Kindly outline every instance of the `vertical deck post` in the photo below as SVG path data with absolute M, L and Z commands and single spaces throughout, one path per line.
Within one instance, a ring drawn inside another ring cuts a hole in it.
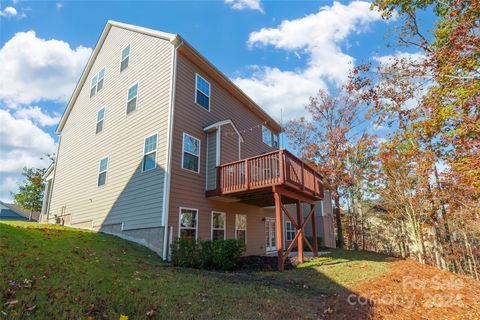
M 275 204 L 276 220 L 276 238 L 278 261 L 278 265 L 279 271 L 284 271 L 283 249 L 283 234 L 282 211 L 282 207 L 281 209 L 282 203 L 281 195 L 278 191 L 274 191 Z
M 317 231 L 316 216 L 315 218 L 316 212 L 315 213 L 316 208 L 316 204 L 312 204 L 311 207 L 314 211 L 311 218 L 312 226 L 313 245 L 313 253 L 315 257 L 318 257 L 318 248 Z
M 298 248 L 297 253 L 298 262 L 301 263 L 305 262 L 304 261 L 303 250 L 303 233 L 302 223 L 303 225 L 301 202 L 298 200 L 296 200 L 297 220 L 297 224 L 296 229 L 298 233 L 300 233 L 297 244 Z

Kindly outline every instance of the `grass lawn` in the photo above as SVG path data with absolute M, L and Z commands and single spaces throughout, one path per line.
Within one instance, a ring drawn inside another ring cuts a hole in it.
M 209 319 L 214 318 L 315 318 L 324 313 L 324 299 L 363 281 L 376 277 L 389 271 L 389 259 L 381 255 L 337 250 L 286 272 L 226 273 L 176 268 L 162 261 L 156 254 L 141 246 L 115 237 L 72 228 L 19 222 L 0 222 L 0 318 L 65 319 L 120 319 L 123 314 L 131 319 L 166 318 Z

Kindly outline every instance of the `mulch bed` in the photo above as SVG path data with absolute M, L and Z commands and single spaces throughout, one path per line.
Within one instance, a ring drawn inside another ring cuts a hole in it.
M 241 257 L 239 265 L 238 264 L 237 270 L 248 271 L 278 271 L 278 261 L 277 256 L 260 256 L 253 255 Z M 285 270 L 294 269 L 295 263 L 291 258 L 287 258 L 284 266 Z

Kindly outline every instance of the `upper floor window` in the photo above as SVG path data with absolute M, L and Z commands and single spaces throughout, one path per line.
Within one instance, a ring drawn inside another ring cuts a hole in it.
M 136 110 L 137 105 L 138 87 L 138 83 L 135 84 L 129 88 L 128 92 L 127 103 L 127 114 L 128 114 Z
M 275 148 L 279 148 L 279 135 L 277 134 L 273 134 L 273 147 Z
M 247 216 L 243 214 L 236 214 L 235 219 L 235 239 L 240 240 L 241 240 L 245 243 L 246 243 L 247 221 Z
M 182 168 L 193 171 L 198 173 L 200 168 L 199 169 L 200 160 L 199 162 L 200 156 L 200 140 L 184 132 L 183 137 L 183 147 L 182 164 Z
M 186 238 L 192 238 L 197 239 L 197 231 L 198 223 L 197 219 L 198 215 L 198 209 L 180 208 L 179 221 L 179 237 Z
M 94 75 L 91 81 L 91 84 L 90 97 L 92 97 L 103 88 L 104 84 L 105 70 L 105 68 L 103 68 L 97 73 L 99 74 Z
M 130 49 L 130 45 L 129 45 L 123 49 L 122 52 L 121 57 L 121 61 L 120 72 L 121 72 L 127 68 L 129 64 Z
M 108 157 L 103 157 L 105 158 L 100 159 L 99 165 L 98 176 L 97 186 L 102 186 L 106 184 L 107 175 L 108 165 Z
M 210 110 L 210 83 L 208 82 L 198 74 L 196 74 L 196 103 L 198 104 L 207 110 Z
M 270 146 L 272 146 L 272 134 L 271 130 L 267 127 L 266 126 L 262 126 L 262 141 L 266 144 Z
M 97 134 L 103 131 L 104 122 L 105 114 L 105 107 L 102 107 L 99 111 L 98 109 L 97 115 L 96 132 Z
M 212 240 L 224 240 L 225 238 L 225 213 L 221 212 L 212 212 L 212 222 L 211 220 L 212 226 Z
M 292 222 L 290 221 L 286 221 L 286 241 L 291 241 L 294 239 L 296 232 L 296 230 Z
M 156 163 L 157 141 L 157 134 L 155 134 L 145 138 L 144 143 L 144 154 L 143 159 L 142 170 L 143 172 L 151 170 L 156 168 Z

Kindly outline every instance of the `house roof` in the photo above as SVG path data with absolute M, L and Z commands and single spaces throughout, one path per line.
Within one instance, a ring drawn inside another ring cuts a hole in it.
M 178 34 L 167 33 L 151 29 L 109 20 L 106 24 L 102 33 L 84 69 L 58 125 L 55 133 L 60 134 L 80 92 L 84 84 L 96 58 L 112 26 L 155 37 L 169 41 L 174 45 L 180 48 L 180 50 L 201 67 L 207 70 L 212 77 L 233 94 L 248 107 L 251 111 L 255 113 L 270 126 L 277 131 L 281 131 L 281 126 L 235 84 Z
M 30 212 L 15 204 L 10 203 L 6 203 L 2 201 L 0 201 L 0 204 L 14 212 L 21 216 L 22 216 L 28 219 L 30 216 Z M 33 212 L 32 215 L 32 220 L 38 221 L 40 213 L 38 212 Z
M 203 129 L 205 132 L 209 132 L 213 130 L 217 130 L 220 127 L 224 125 L 230 124 L 238 135 L 242 143 L 243 141 L 244 143 L 244 139 L 243 137 L 237 128 L 232 120 L 228 119 L 229 120 L 225 120 L 217 122 L 208 126 Z

